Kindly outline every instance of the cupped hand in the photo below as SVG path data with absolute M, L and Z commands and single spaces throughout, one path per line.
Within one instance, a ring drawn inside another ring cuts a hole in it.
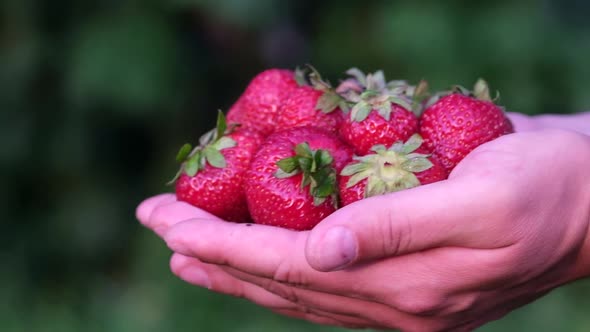
M 560 285 L 590 274 L 588 226 L 590 222 L 590 137 L 565 131 L 536 131 L 508 135 L 481 146 L 470 154 L 454 169 L 448 180 L 358 202 L 336 211 L 311 231 L 297 232 L 268 226 L 228 223 L 166 195 L 157 196 L 146 201 L 138 208 L 137 215 L 143 224 L 155 230 L 175 253 L 171 261 L 171 270 L 186 281 L 223 293 L 243 297 L 277 312 L 319 323 L 351 327 L 396 328 L 405 331 L 468 331 L 534 300 Z

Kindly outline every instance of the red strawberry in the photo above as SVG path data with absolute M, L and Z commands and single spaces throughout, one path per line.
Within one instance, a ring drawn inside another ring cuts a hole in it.
M 422 84 L 417 87 L 413 87 L 402 81 L 394 81 L 387 83 L 382 72 L 366 75 L 354 68 L 347 72 L 356 78 L 358 85 L 349 82 L 346 86 L 337 88 L 339 91 L 346 90 L 343 93 L 348 101 L 354 104 L 350 113 L 343 122 L 340 129 L 340 134 L 343 140 L 354 148 L 356 154 L 361 155 L 370 153 L 372 147 L 379 144 L 388 146 L 398 141 L 405 141 L 413 134 L 417 132 L 418 126 L 418 119 L 412 111 L 419 110 L 420 103 L 416 102 L 425 91 L 426 85 Z M 358 90 L 359 85 L 362 90 Z
M 283 227 L 296 230 L 307 230 L 313 227 L 336 209 L 336 176 L 350 159 L 353 152 L 333 134 L 315 127 L 296 127 L 272 134 L 261 146 L 253 159 L 245 178 L 245 190 L 249 209 L 253 220 L 257 223 Z
M 416 133 L 406 143 L 397 142 L 388 149 L 382 145 L 375 146 L 372 153 L 361 157 L 357 157 L 342 170 L 339 182 L 339 187 L 341 202 L 343 206 L 368 197 L 394 192 L 447 179 L 447 172 L 437 160 L 424 153 L 425 149 L 421 145 L 423 139 Z
M 449 172 L 468 154 L 477 147 L 498 137 L 513 132 L 514 130 L 510 121 L 505 115 L 503 108 L 495 104 L 490 97 L 486 81 L 480 80 L 476 84 L 473 93 L 459 87 L 449 94 L 435 97 L 421 116 L 419 132 L 424 139 L 426 145 L 441 162 Z
M 239 123 L 244 127 L 253 129 L 259 131 L 262 135 L 267 136 L 275 131 L 275 117 L 282 103 L 298 86 L 296 81 L 294 72 L 290 70 L 278 69 L 270 69 L 260 73 L 251 81 L 246 89 L 235 104 L 228 113 L 228 123 Z
M 308 76 L 307 80 L 303 71 L 297 71 L 296 76 L 300 86 L 288 96 L 282 105 L 277 115 L 276 122 L 277 130 L 281 130 L 301 126 L 311 126 L 318 127 L 336 134 L 343 119 L 343 115 L 340 106 L 346 107 L 347 105 L 345 100 L 333 90 L 329 83 L 323 81 L 320 75 L 314 68 L 310 66 L 311 72 Z
M 229 221 L 244 222 L 250 221 L 243 185 L 243 179 L 252 157 L 264 138 L 255 131 L 246 128 L 242 128 L 226 133 L 225 119 L 220 111 L 218 119 L 217 129 L 203 136 L 201 140 L 201 145 L 193 149 L 189 144 L 183 146 L 177 158 L 183 164 L 176 178 L 176 195 L 179 200 L 184 201 L 209 212 L 221 218 Z

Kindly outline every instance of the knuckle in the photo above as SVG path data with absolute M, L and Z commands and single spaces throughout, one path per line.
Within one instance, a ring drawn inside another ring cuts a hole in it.
M 381 234 L 382 238 L 380 242 L 382 246 L 381 250 L 384 255 L 397 255 L 402 254 L 408 250 L 411 246 L 412 230 L 410 218 L 402 213 L 396 213 L 393 211 L 403 211 L 403 209 L 397 209 L 392 207 L 385 210 L 383 218 L 379 223 L 381 230 L 378 234 Z
M 296 289 L 292 288 L 274 280 L 268 279 L 263 287 L 269 292 L 274 294 L 296 305 L 299 309 L 304 309 L 308 308 L 302 304 L 298 295 Z

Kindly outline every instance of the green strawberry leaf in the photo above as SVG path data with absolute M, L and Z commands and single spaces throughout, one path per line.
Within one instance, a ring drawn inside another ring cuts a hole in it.
M 298 158 L 297 159 L 299 167 L 302 171 L 307 173 L 315 171 L 314 169 L 313 171 L 314 165 L 314 161 L 312 157 L 306 158 L 300 158 L 302 157 Z
M 180 149 L 176 157 L 176 161 L 180 163 L 184 162 L 186 159 L 190 154 L 192 150 L 192 145 L 188 143 L 185 143 Z
M 275 177 L 278 178 L 282 179 L 283 178 L 288 178 L 293 176 L 299 173 L 299 171 L 289 172 L 291 173 L 286 172 L 279 168 L 274 174 Z
M 298 162 L 296 157 L 292 157 L 288 158 L 285 158 L 280 160 L 276 163 L 280 170 L 281 170 L 287 174 L 290 174 L 294 172 L 298 169 Z
M 237 142 L 233 139 L 229 137 L 225 136 L 224 136 L 219 139 L 213 144 L 211 146 L 217 150 L 221 150 L 231 148 L 237 146 Z
M 351 115 L 351 116 L 354 121 L 361 122 L 367 118 L 372 108 L 371 104 L 370 106 L 366 101 L 362 101 L 358 103 L 352 108 Z
M 197 173 L 201 168 L 201 162 L 202 154 L 201 156 L 202 151 L 198 151 L 185 163 L 184 168 L 185 173 L 189 176 L 195 176 Z
M 202 147 L 208 145 L 213 141 L 216 131 L 216 129 L 212 129 L 204 134 L 199 138 L 199 145 Z
M 359 69 L 354 67 L 346 71 L 346 74 L 353 77 L 354 78 L 364 87 L 368 86 L 367 85 L 366 75 Z
M 350 176 L 364 171 L 368 169 L 370 165 L 363 163 L 353 163 L 349 164 L 343 168 L 340 174 L 343 176 Z
M 386 101 L 382 103 L 381 103 L 375 107 L 379 115 L 380 114 L 386 121 L 390 121 L 392 108 L 391 107 L 391 102 L 387 101 Z
M 203 151 L 206 161 L 212 166 L 218 168 L 225 168 L 226 166 L 226 161 L 224 157 L 219 150 L 218 150 L 211 146 L 207 146 Z
M 308 143 L 306 142 L 302 142 L 304 143 L 300 143 L 295 146 L 295 152 L 297 156 L 305 158 L 311 158 L 313 157 L 313 153 Z
M 478 79 L 474 86 L 474 88 L 473 93 L 476 98 L 483 101 L 487 101 L 492 102 L 488 85 L 486 81 L 480 78 L 481 79 Z
M 412 106 L 410 102 L 402 98 L 393 96 L 390 96 L 389 100 L 393 103 L 398 105 L 406 109 L 407 110 L 412 110 Z
M 224 136 L 225 133 L 227 128 L 227 125 L 224 113 L 220 110 L 218 111 L 217 124 L 216 130 L 217 128 L 215 139 L 219 139 Z
M 322 204 L 326 201 L 327 198 L 325 197 L 318 197 L 314 196 L 314 206 L 318 206 Z
M 342 101 L 342 97 L 337 94 L 333 92 L 329 91 L 330 92 L 325 92 L 318 100 L 316 106 L 316 110 L 320 110 L 324 113 L 330 113 L 336 109 Z
M 296 66 L 294 78 L 298 85 L 300 86 L 304 86 L 308 85 L 308 83 L 306 77 L 306 70 Z
M 422 145 L 423 141 L 422 137 L 418 134 L 413 134 L 403 145 L 401 151 L 404 154 L 408 154 L 415 151 L 417 149 Z
M 385 89 L 386 87 L 386 82 L 385 77 L 383 71 L 379 70 L 378 71 L 372 74 L 367 75 L 366 82 L 366 89 L 369 90 L 375 90 L 380 91 Z
M 409 159 L 401 164 L 401 168 L 406 171 L 414 173 L 418 172 L 422 172 L 429 169 L 433 166 L 432 162 L 426 158 L 422 157 L 416 157 L 418 158 L 413 158 Z

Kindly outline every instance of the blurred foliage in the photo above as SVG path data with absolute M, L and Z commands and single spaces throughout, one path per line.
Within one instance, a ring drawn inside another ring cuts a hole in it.
M 291 67 L 311 62 L 334 81 L 349 67 L 356 66 L 366 70 L 384 69 L 390 78 L 428 79 L 436 89 L 457 83 L 469 86 L 479 75 L 488 79 L 509 110 L 527 113 L 566 113 L 589 109 L 590 46 L 589 3 L 584 1 L 363 1 L 337 1 L 153 0 L 145 1 L 3 0 L 0 4 L 0 198 L 3 223 L 0 277 L 0 331 L 334 331 L 338 330 L 282 318 L 246 302 L 200 290 L 177 280 L 168 270 L 169 253 L 164 244 L 134 221 L 134 206 L 144 197 L 167 189 L 163 184 L 175 170 L 174 154 L 181 143 L 194 140 L 213 124 L 216 109 L 228 109 L 254 74 L 271 66 Z M 590 331 L 590 320 L 584 311 L 589 305 L 590 285 L 587 280 L 555 291 L 550 295 L 482 329 L 486 331 Z

